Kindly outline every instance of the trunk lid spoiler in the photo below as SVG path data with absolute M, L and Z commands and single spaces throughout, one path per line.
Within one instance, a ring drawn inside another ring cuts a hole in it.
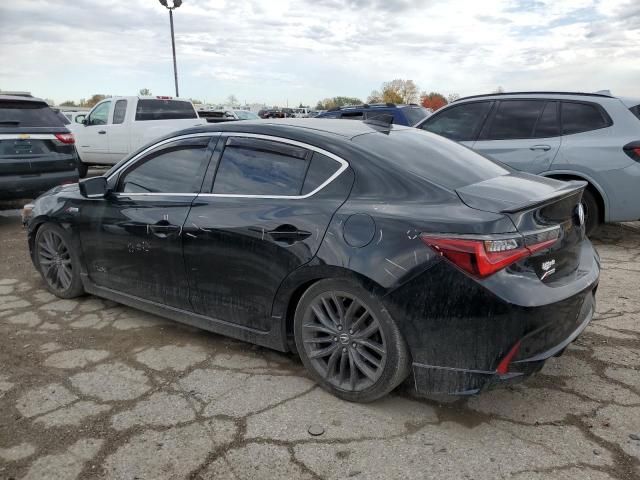
M 456 189 L 456 193 L 467 206 L 475 209 L 497 213 L 514 213 L 524 210 L 529 210 L 573 195 L 585 189 L 587 183 L 583 181 L 573 180 L 566 182 L 530 174 L 518 172 L 495 177 L 484 181 Z

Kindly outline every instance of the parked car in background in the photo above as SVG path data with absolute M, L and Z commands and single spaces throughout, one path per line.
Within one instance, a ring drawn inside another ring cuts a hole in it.
M 60 184 L 78 182 L 78 160 L 74 144 L 74 136 L 65 126 L 62 120 L 43 100 L 29 96 L 0 95 L 0 199 L 10 199 L 31 198 Z
M 76 144 L 81 162 L 80 177 L 86 176 L 89 165 L 96 164 L 107 165 L 114 164 L 143 145 L 154 139 L 170 132 L 205 123 L 198 115 L 190 100 L 161 96 L 156 97 L 146 96 L 130 96 L 126 97 L 110 97 L 97 104 L 88 114 L 83 123 L 70 125 L 76 137 Z
M 285 114 L 279 109 L 263 109 L 258 112 L 258 116 L 263 119 L 274 118 L 285 118 Z
M 598 257 L 585 234 L 580 200 L 586 182 L 563 182 L 507 169 L 454 142 L 417 129 L 371 121 L 289 119 L 283 120 L 234 122 L 198 127 L 170 134 L 124 160 L 104 175 L 52 192 L 36 201 L 28 219 L 28 241 L 32 259 L 50 292 L 65 299 L 87 292 L 208 330 L 283 351 L 297 351 L 310 374 L 323 388 L 348 401 L 371 401 L 386 394 L 410 375 L 418 392 L 472 394 L 495 384 L 519 381 L 539 370 L 547 359 L 560 354 L 587 327 L 593 315 L 599 275 Z
M 261 118 L 258 115 L 250 111 L 246 110 L 233 109 L 206 109 L 197 111 L 199 117 L 204 119 L 209 123 L 218 123 L 227 121 L 242 120 L 256 120 Z
M 393 123 L 397 125 L 411 126 L 415 125 L 429 116 L 429 112 L 426 108 L 413 104 L 406 105 L 402 104 L 384 103 L 382 104 L 367 104 L 352 106 L 348 106 L 331 109 L 314 117 L 317 118 L 328 118 L 358 120 L 366 120 L 381 115 L 391 115 L 393 118 Z
M 417 127 L 460 142 L 489 157 L 519 170 L 562 180 L 584 180 L 589 183 L 583 196 L 588 234 L 592 233 L 601 222 L 631 221 L 640 219 L 640 122 L 639 100 L 617 98 L 611 95 L 561 92 L 524 92 L 473 96 L 457 100 L 434 113 Z

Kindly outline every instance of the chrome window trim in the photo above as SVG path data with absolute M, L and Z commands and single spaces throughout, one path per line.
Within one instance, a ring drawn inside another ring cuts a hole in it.
M 150 146 L 141 152 L 130 159 L 113 172 L 107 177 L 107 182 L 109 180 L 131 164 L 154 149 L 163 145 L 165 145 L 174 141 L 191 138 L 211 136 L 219 135 L 222 132 L 207 132 L 205 133 L 201 133 L 182 135 L 170 138 L 154 144 Z M 121 193 L 120 191 L 115 193 Z
M 145 193 L 136 193 L 114 192 L 115 195 L 138 196 L 179 196 L 192 195 L 202 197 L 239 198 L 272 199 L 287 199 L 292 200 L 305 199 L 314 195 L 323 189 L 331 183 L 349 167 L 349 163 L 345 160 L 338 156 L 321 148 L 312 145 L 282 137 L 270 135 L 248 133 L 232 132 L 209 132 L 184 135 L 165 140 L 153 145 L 141 152 L 124 164 L 109 176 L 108 180 L 115 175 L 145 154 L 158 147 L 174 141 L 188 138 L 208 136 L 223 135 L 230 137 L 242 137 L 269 140 L 292 145 L 323 154 L 340 164 L 338 170 L 328 178 L 314 190 L 304 195 L 262 195 L 240 194 L 226 194 L 204 193 L 195 194 L 191 193 L 159 193 L 155 192 Z

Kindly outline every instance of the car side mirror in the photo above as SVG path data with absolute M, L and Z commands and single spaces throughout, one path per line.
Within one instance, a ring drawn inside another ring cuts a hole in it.
M 86 116 L 85 116 L 80 115 L 76 117 L 76 123 L 78 123 L 85 124 L 86 118 Z
M 87 198 L 104 198 L 108 192 L 108 186 L 106 178 L 102 176 L 98 176 L 82 180 L 79 183 L 79 187 L 81 195 Z
M 86 126 L 89 125 L 89 119 L 88 117 L 84 117 L 83 119 L 82 117 L 81 123 Z

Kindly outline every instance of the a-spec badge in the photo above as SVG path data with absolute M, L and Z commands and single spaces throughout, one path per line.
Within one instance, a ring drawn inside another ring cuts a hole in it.
M 19 139 L 25 140 L 30 138 L 30 135 L 29 134 L 21 133 L 23 134 L 19 134 Z
M 584 207 L 582 203 L 579 203 L 576 207 L 575 212 L 578 225 L 580 226 L 584 225 L 585 221 L 585 216 Z
M 545 273 L 541 276 L 541 280 L 543 280 L 549 276 L 556 272 L 555 266 L 556 262 L 555 259 L 551 259 L 542 263 L 542 269 Z

